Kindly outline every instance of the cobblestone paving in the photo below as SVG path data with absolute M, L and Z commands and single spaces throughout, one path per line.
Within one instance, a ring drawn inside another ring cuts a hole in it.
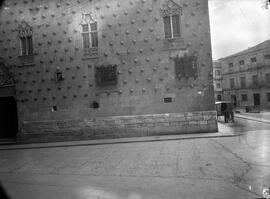
M 270 132 L 266 129 L 248 131 L 242 136 L 222 138 L 181 140 L 167 141 L 113 144 L 90 146 L 80 146 L 52 148 L 14 150 L 0 150 L 0 179 L 13 199 L 22 198 L 88 198 L 94 199 L 129 198 L 133 199 L 156 198 L 242 198 L 258 198 L 263 187 L 270 186 Z

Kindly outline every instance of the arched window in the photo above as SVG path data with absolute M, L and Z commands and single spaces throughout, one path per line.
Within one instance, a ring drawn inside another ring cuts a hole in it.
M 164 28 L 165 38 L 170 39 L 177 38 L 181 37 L 180 27 L 181 21 L 182 8 L 172 0 L 168 0 L 161 10 L 161 13 L 163 17 L 164 23 Z
M 81 31 L 83 42 L 83 48 L 86 49 L 93 48 L 97 48 L 98 46 L 98 31 L 97 33 L 98 26 L 97 22 L 93 16 L 92 13 L 83 13 L 82 16 L 81 27 Z
M 33 53 L 33 45 L 32 36 L 33 34 L 32 27 L 29 25 L 24 21 L 19 25 L 18 30 L 20 42 L 20 55 L 23 56 L 32 55 Z

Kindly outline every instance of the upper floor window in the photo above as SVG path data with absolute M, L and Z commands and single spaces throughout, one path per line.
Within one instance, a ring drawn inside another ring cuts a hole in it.
M 18 30 L 20 42 L 20 55 L 23 56 L 32 55 L 33 53 L 33 45 L 32 36 L 33 34 L 32 27 L 29 25 L 24 21 L 19 25 Z
M 257 86 L 258 84 L 258 75 L 252 75 L 252 82 L 254 86 Z
M 109 65 L 105 66 L 103 65 L 95 68 L 95 72 L 96 84 L 99 86 L 112 86 L 117 84 L 117 65 Z
M 247 101 L 248 99 L 248 95 L 246 94 L 241 94 L 241 101 Z
M 180 80 L 181 78 L 185 78 L 187 79 L 193 77 L 195 80 L 198 76 L 197 65 L 197 57 L 194 55 L 190 55 L 184 54 L 184 56 L 180 57 L 177 55 L 174 59 L 175 70 L 175 74 L 176 78 Z
M 270 73 L 266 73 L 265 76 L 265 83 L 269 85 L 270 85 Z
M 215 76 L 220 76 L 221 75 L 221 71 L 220 70 L 216 70 L 215 72 Z
M 171 39 L 174 38 L 178 38 L 181 36 L 180 29 L 180 24 L 182 9 L 180 6 L 173 1 L 172 0 L 168 0 L 163 6 L 163 7 L 161 10 L 162 15 L 164 20 L 164 26 L 165 38 Z
M 20 37 L 20 42 L 21 52 L 21 56 L 30 55 L 34 54 L 33 53 L 33 47 L 32 40 L 32 36 L 28 36 L 26 37 Z
M 83 48 L 85 49 L 94 48 L 98 47 L 98 34 L 97 30 L 98 26 L 97 27 L 97 22 L 93 16 L 92 13 L 83 13 L 83 15 L 81 23 L 81 31 L 83 42 Z
M 233 68 L 233 63 L 232 62 L 227 65 L 231 68 L 232 66 Z
M 93 22 L 95 23 L 83 24 L 82 26 L 82 30 L 83 44 L 83 48 L 91 48 L 98 47 L 98 43 L 97 26 L 97 22 Z
M 256 63 L 257 61 L 256 57 L 251 57 L 253 58 L 250 58 L 251 63 Z
M 244 60 L 240 60 L 239 63 L 239 65 L 244 65 L 245 64 Z
M 246 78 L 244 77 L 240 77 L 240 82 L 241 88 L 245 88 L 246 86 Z
M 180 17 L 179 15 L 176 15 L 172 16 L 165 16 L 164 19 L 164 26 L 165 34 L 165 38 L 175 38 L 180 37 Z
M 264 59 L 270 59 L 270 54 L 265 54 L 264 57 Z
M 230 88 L 235 88 L 235 83 L 234 78 L 231 78 L 230 81 Z
M 219 83 L 217 83 L 216 86 L 216 88 L 221 88 L 221 84 Z

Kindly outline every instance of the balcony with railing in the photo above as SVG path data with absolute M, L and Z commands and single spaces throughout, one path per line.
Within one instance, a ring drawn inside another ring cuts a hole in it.
M 266 68 L 270 68 L 270 61 L 266 61 L 257 63 L 250 64 L 246 64 L 241 66 L 233 67 L 229 67 L 228 70 L 224 71 L 223 74 L 223 75 L 236 73 L 241 72 L 251 71 L 258 70 Z
M 243 86 L 235 85 L 232 89 L 231 87 L 227 88 L 229 87 L 224 87 L 223 90 L 239 90 L 248 89 L 246 90 L 251 89 L 257 89 L 266 88 L 270 88 L 270 82 L 268 82 L 264 80 L 261 80 L 257 82 L 247 83 L 245 86 L 241 85 Z
M 213 79 L 214 77 L 214 80 L 222 80 L 224 78 L 220 75 L 214 75 Z

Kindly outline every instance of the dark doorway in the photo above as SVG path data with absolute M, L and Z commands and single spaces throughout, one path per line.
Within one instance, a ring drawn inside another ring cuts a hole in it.
M 253 94 L 254 102 L 254 106 L 259 106 L 260 104 L 260 94 Z
M 12 97 L 0 97 L 0 139 L 9 139 L 16 138 L 16 135 L 18 131 L 18 126 L 17 107 L 16 102 L 14 98 Z

